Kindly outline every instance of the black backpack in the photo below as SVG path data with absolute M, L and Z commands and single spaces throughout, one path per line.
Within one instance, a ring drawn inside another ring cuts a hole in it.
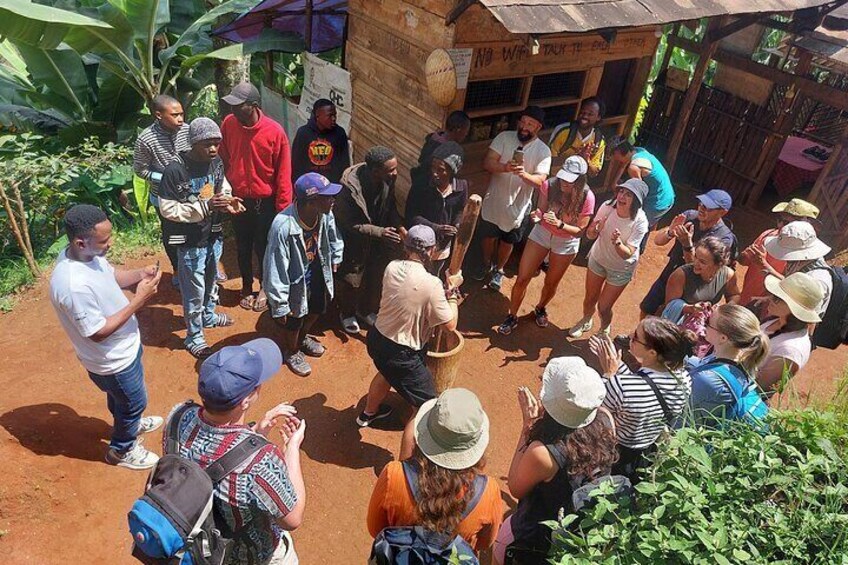
M 203 470 L 197 463 L 179 455 L 179 422 L 186 411 L 198 405 L 189 401 L 177 409 L 167 424 L 165 432 L 167 439 L 165 452 L 151 472 L 143 494 L 134 504 L 128 515 L 129 529 L 134 542 L 132 555 L 143 563 L 153 565 L 221 565 L 225 559 L 233 537 L 221 520 L 216 521 L 213 509 L 214 485 L 229 474 L 269 442 L 259 435 L 248 437 Z
M 820 322 L 813 333 L 812 342 L 814 346 L 835 349 L 839 346 L 848 342 L 848 275 L 843 267 L 830 266 L 826 269 L 830 272 L 832 283 L 832 289 L 828 306 Z

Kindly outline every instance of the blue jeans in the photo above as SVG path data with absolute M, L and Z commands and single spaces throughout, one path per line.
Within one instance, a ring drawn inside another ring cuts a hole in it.
M 222 244 L 219 239 L 204 247 L 182 246 L 177 247 L 177 252 L 179 263 L 178 274 L 181 290 L 187 333 L 185 343 L 187 348 L 197 344 L 206 344 L 203 329 L 204 325 L 213 325 L 215 317 L 215 308 L 218 301 L 218 287 L 216 282 L 218 250 Z
M 135 444 L 142 415 L 147 406 L 147 394 L 144 381 L 144 374 L 142 362 L 142 349 L 140 345 L 136 358 L 128 367 L 117 373 L 109 375 L 101 375 L 89 372 L 89 377 L 101 390 L 107 394 L 107 406 L 114 419 L 110 447 L 119 453 L 124 453 L 130 450 Z

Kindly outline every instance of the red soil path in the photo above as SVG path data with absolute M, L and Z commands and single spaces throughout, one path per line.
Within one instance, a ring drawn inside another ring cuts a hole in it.
M 0 523 L 0 560 L 4 565 L 28 563 L 131 563 L 125 513 L 142 489 L 147 474 L 109 466 L 102 462 L 111 426 L 104 399 L 83 371 L 50 306 L 45 282 L 27 292 L 12 313 L 0 317 Z M 305 523 L 293 536 L 303 564 L 364 563 L 371 543 L 365 524 L 368 498 L 379 471 L 399 450 L 401 419 L 391 418 L 383 429 L 358 429 L 354 422 L 374 370 L 361 339 L 353 339 L 338 331 L 336 322 L 322 335 L 329 352 L 313 364 L 313 376 L 301 379 L 284 369 L 263 388 L 256 416 L 282 400 L 293 402 L 308 425 L 303 451 L 308 502 Z M 504 318 L 511 281 L 507 280 L 502 294 L 476 289 L 462 307 L 460 328 L 467 338 L 458 384 L 477 392 L 492 421 L 487 470 L 503 482 L 521 421 L 515 391 L 522 384 L 536 391 L 543 366 L 550 357 L 580 353 L 586 342 L 568 343 L 564 331 L 579 317 L 586 268 L 575 264 L 568 272 L 550 309 L 551 326 L 542 331 L 526 316 L 511 337 L 498 336 L 492 329 Z M 196 363 L 181 347 L 183 328 L 178 296 L 165 275 L 160 294 L 139 314 L 145 351 L 144 359 L 150 414 L 165 415 L 175 403 L 196 396 Z M 807 403 L 808 397 L 831 398 L 835 380 L 848 360 L 848 347 L 837 351 L 819 350 L 794 383 L 794 402 Z M 236 317 L 236 326 L 209 332 L 208 339 L 214 345 L 241 343 L 258 335 L 274 335 L 267 313 L 259 316 L 237 308 L 236 281 L 224 283 L 223 310 Z M 617 306 L 613 332 L 630 331 L 638 319 L 638 303 L 666 260 L 662 251 L 651 245 L 636 277 Z M 532 282 L 522 313 L 529 313 L 540 290 L 541 277 Z M 160 452 L 160 434 L 147 438 L 147 445 Z M 129 268 L 151 262 L 154 257 L 129 262 Z M 756 229 L 740 236 L 743 242 L 751 241 Z M 734 213 L 738 229 L 745 223 Z M 399 397 L 390 401 L 401 407 Z

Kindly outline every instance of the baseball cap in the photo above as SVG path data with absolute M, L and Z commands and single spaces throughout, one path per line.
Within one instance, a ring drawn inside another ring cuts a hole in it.
M 222 100 L 231 106 L 237 106 L 246 103 L 260 103 L 261 99 L 259 91 L 255 86 L 248 82 L 242 82 L 235 86 L 228 95 L 223 97 Z
M 532 105 L 527 107 L 520 113 L 519 117 L 527 116 L 539 122 L 539 124 L 544 125 L 545 115 L 545 111 L 539 106 Z
M 207 358 L 201 366 L 198 384 L 198 392 L 205 407 L 215 410 L 224 411 L 232 409 L 265 381 L 278 372 L 282 364 L 282 355 L 276 343 L 269 338 L 258 338 L 241 345 L 224 347 Z
M 566 159 L 561 168 L 557 173 L 556 177 L 567 182 L 573 182 L 583 175 L 587 174 L 588 168 L 587 162 L 582 157 L 574 155 Z
M 553 358 L 546 367 L 543 375 L 540 399 L 545 411 L 560 425 L 573 429 L 585 427 L 593 421 L 606 395 L 606 388 L 598 372 L 586 364 L 584 360 L 576 356 Z
M 772 212 L 779 213 L 785 213 L 792 216 L 809 218 L 814 219 L 818 218 L 820 211 L 816 206 L 802 199 L 794 198 L 789 201 L 777 204 L 772 210 Z
M 634 194 L 639 203 L 642 204 L 647 196 L 649 191 L 648 185 L 642 180 L 635 178 L 631 178 L 620 184 L 617 186 L 627 190 Z
M 717 209 L 730 210 L 732 205 L 732 198 L 726 191 L 719 189 L 712 189 L 707 192 L 696 197 L 706 208 L 713 210 Z
M 297 198 L 309 198 L 315 196 L 336 196 L 341 190 L 343 185 L 332 183 L 325 177 L 317 173 L 311 172 L 301 175 L 295 182 L 295 192 Z
M 428 226 L 420 224 L 411 227 L 408 231 L 404 241 L 404 245 L 409 248 L 418 251 L 425 251 L 436 244 L 435 232 Z

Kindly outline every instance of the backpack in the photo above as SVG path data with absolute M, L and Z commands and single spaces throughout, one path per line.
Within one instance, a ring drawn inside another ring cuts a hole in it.
M 474 550 L 459 534 L 452 538 L 448 535 L 427 530 L 421 526 L 410 526 L 406 527 L 386 527 L 375 537 L 368 565 L 439 565 L 459 562 L 465 565 L 480 565 Z M 485 475 L 477 475 L 473 483 L 474 494 L 462 515 L 462 521 L 474 510 L 485 492 L 488 480 Z M 413 463 L 405 460 L 403 466 L 405 476 L 414 500 L 418 498 L 418 472 Z
M 178 408 L 169 421 L 165 431 L 167 439 L 165 454 L 152 469 L 143 494 L 134 504 L 128 515 L 129 529 L 134 541 L 133 556 L 143 563 L 153 565 L 221 565 L 233 540 L 221 532 L 228 529 L 222 524 L 217 524 L 213 512 L 214 485 L 229 474 L 268 443 L 262 436 L 252 436 L 242 441 L 221 457 L 204 469 L 197 463 L 179 455 L 179 422 L 188 409 L 196 407 L 195 403 L 188 401 Z
M 751 378 L 743 368 L 737 364 L 726 360 L 709 362 L 697 367 L 692 373 L 709 370 L 719 376 L 725 386 L 730 392 L 735 402 L 726 416 L 730 419 L 744 421 L 761 428 L 768 413 L 768 407 L 763 400 L 755 379 Z M 743 385 L 740 381 L 740 376 L 748 383 Z
M 832 289 L 828 306 L 822 317 L 822 321 L 817 326 L 812 336 L 812 342 L 814 346 L 835 349 L 840 345 L 848 343 L 848 275 L 843 267 L 829 266 L 827 270 L 831 273 Z

